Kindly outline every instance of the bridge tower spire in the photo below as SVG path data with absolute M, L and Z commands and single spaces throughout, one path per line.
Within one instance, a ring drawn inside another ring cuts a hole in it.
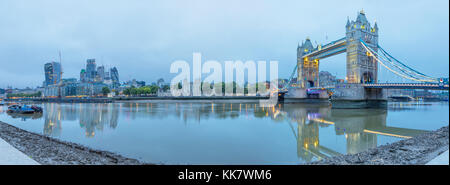
M 302 42 L 301 47 L 300 45 L 297 49 L 297 70 L 298 74 L 297 79 L 297 84 L 302 88 L 311 87 L 315 87 L 319 85 L 319 80 L 318 76 L 319 70 L 319 61 L 318 59 L 310 60 L 310 58 L 304 56 L 314 50 L 313 44 L 312 43 L 309 37 L 307 37 L 305 42 Z
M 373 56 L 369 56 L 365 51 L 360 41 L 361 39 L 370 46 L 375 52 L 379 49 L 377 48 L 378 42 L 378 27 L 376 23 L 373 28 L 367 20 L 364 10 L 361 10 L 357 16 L 356 21 L 351 21 L 346 27 L 346 34 L 347 44 L 346 48 L 347 56 L 346 78 L 348 83 L 376 83 L 378 79 L 378 66 L 376 60 Z

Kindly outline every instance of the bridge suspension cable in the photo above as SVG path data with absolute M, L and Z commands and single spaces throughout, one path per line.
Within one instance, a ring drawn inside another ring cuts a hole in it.
M 361 43 L 364 49 L 372 56 L 384 67 L 395 74 L 403 78 L 409 79 L 414 81 L 427 82 L 437 82 L 437 79 L 431 77 L 417 71 L 411 68 L 393 57 L 378 45 L 376 47 L 381 50 L 380 51 L 381 55 L 379 54 L 370 47 L 362 40 L 360 40 Z M 391 67 L 387 66 L 390 65 Z M 397 70 L 393 69 L 396 68 Z
M 288 81 L 281 89 L 281 90 L 285 90 L 292 84 L 291 80 L 292 82 L 293 77 L 295 74 L 297 70 L 298 66 L 298 64 L 296 64 L 296 65 L 288 80 Z
M 391 56 L 383 50 L 382 49 L 382 48 L 378 46 L 382 55 L 379 55 L 382 57 L 390 63 L 390 64 L 398 69 L 405 74 L 413 78 L 417 78 L 419 79 L 421 78 L 433 81 L 435 80 L 434 78 L 430 77 L 419 72 L 407 66 Z M 394 60 L 396 61 L 393 61 Z M 408 69 L 405 69 L 406 68 Z
M 416 73 L 419 76 L 421 76 L 425 78 L 432 79 L 434 80 L 434 78 L 424 74 L 411 68 L 398 60 L 397 59 L 393 57 L 382 48 L 378 45 L 377 46 L 380 50 L 382 54 L 388 58 L 390 58 L 394 60 L 401 65 L 408 69 L 412 72 Z
M 415 74 L 410 72 L 410 71 L 407 70 L 398 65 L 390 59 L 385 55 L 383 54 L 384 55 L 379 55 L 382 59 L 391 65 L 399 70 L 404 74 L 412 78 L 418 79 L 419 78 L 415 77 Z M 372 51 L 373 53 L 373 50 Z

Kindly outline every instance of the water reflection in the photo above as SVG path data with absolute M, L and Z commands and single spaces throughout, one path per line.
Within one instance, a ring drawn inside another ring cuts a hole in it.
M 20 119 L 22 121 L 26 121 L 28 119 L 38 119 L 42 117 L 44 115 L 41 113 L 29 114 L 25 114 L 11 113 L 7 112 L 7 114 L 11 117 L 15 119 Z
M 43 105 L 45 115 L 44 128 L 43 132 L 45 135 L 58 136 L 61 134 L 62 126 L 62 121 L 78 121 L 81 128 L 84 129 L 86 137 L 94 137 L 97 130 L 102 132 L 106 124 L 109 128 L 115 129 L 118 125 L 119 107 L 114 104 L 62 104 L 48 103 Z
M 387 110 L 369 109 L 357 109 L 353 110 L 343 109 L 332 109 L 328 106 L 316 106 L 310 105 L 305 107 L 300 105 L 292 104 L 286 104 L 281 107 L 282 114 L 280 114 L 283 118 L 289 120 L 289 125 L 295 138 L 297 141 L 297 156 L 307 162 L 341 154 L 325 146 L 321 145 L 319 137 L 319 128 L 321 128 L 333 126 L 336 135 L 345 135 L 346 141 L 346 153 L 357 153 L 377 146 L 377 138 L 376 134 L 366 132 L 367 129 L 377 128 L 377 129 L 386 127 Z M 277 119 L 281 119 L 279 115 Z
M 323 128 L 334 129 L 334 135 L 344 136 L 346 141 L 345 152 L 353 154 L 378 146 L 377 135 L 382 135 L 391 137 L 406 138 L 416 135 L 425 131 L 412 129 L 386 126 L 387 110 L 383 109 L 332 109 L 327 105 L 299 104 L 279 104 L 273 107 L 261 107 L 256 103 L 173 103 L 129 102 L 125 103 L 117 103 L 67 104 L 46 103 L 42 105 L 44 109 L 44 126 L 43 131 L 44 135 L 58 136 L 62 134 L 62 122 L 67 121 L 77 122 L 87 138 L 95 137 L 96 132 L 102 131 L 106 128 L 117 129 L 119 117 L 121 121 L 140 119 L 146 120 L 165 119 L 172 117 L 178 118 L 182 124 L 210 124 L 219 119 L 233 119 L 248 120 L 269 119 L 273 124 L 286 124 L 286 133 L 291 134 L 296 143 L 297 151 L 297 157 L 303 161 L 308 162 L 341 154 L 334 150 L 335 146 L 326 146 L 320 142 L 321 135 L 319 131 Z M 397 110 L 401 107 L 393 107 Z

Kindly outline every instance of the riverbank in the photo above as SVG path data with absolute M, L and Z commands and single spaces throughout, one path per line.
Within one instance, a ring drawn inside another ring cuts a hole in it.
M 180 97 L 166 96 L 161 97 L 155 96 L 143 96 L 141 97 L 137 96 L 135 97 L 131 96 L 129 97 L 101 97 L 79 98 L 35 98 L 13 99 L 5 99 L 5 102 L 35 103 L 110 103 L 117 102 L 140 101 L 180 101 L 187 102 L 204 101 L 217 102 L 238 101 L 255 102 L 259 102 L 259 100 L 266 100 L 270 98 L 266 96 L 178 96 Z
M 435 131 L 428 132 L 412 138 L 403 140 L 389 144 L 380 146 L 361 153 L 336 156 L 331 158 L 309 163 L 311 165 L 424 165 L 449 149 L 449 126 L 445 126 Z
M 145 164 L 135 159 L 127 158 L 117 154 L 110 152 L 92 149 L 78 144 L 64 141 L 34 133 L 29 132 L 0 121 L 0 137 L 14 147 L 39 163 L 45 165 L 138 165 Z

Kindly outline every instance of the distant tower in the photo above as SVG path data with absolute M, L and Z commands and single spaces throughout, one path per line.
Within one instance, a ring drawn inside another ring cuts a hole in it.
M 104 66 L 99 66 L 97 69 L 97 74 L 96 76 L 97 80 L 95 81 L 99 82 L 103 82 L 105 78 L 105 70 Z
M 112 84 L 113 88 L 116 88 L 120 86 L 119 78 L 119 74 L 117 69 L 118 68 L 114 67 L 110 69 L 110 72 Z
M 46 86 L 51 85 L 58 84 L 61 80 L 61 74 L 62 67 L 61 69 L 61 64 L 57 62 L 49 62 L 51 63 L 47 63 L 44 65 L 45 79 L 45 83 L 44 83 Z
M 319 81 L 318 75 L 319 71 L 319 62 L 318 60 L 314 60 L 310 61 L 307 57 L 303 58 L 303 56 L 311 52 L 314 48 L 309 38 L 307 38 L 305 42 L 298 46 L 297 51 L 297 62 L 298 70 L 297 68 L 298 73 L 297 82 L 301 88 L 314 87 L 319 85 Z
M 89 82 L 93 82 L 95 79 L 97 73 L 96 68 L 96 66 L 95 59 L 87 59 L 86 69 L 86 73 L 87 81 Z
M 375 51 L 377 51 L 378 39 L 378 28 L 376 22 L 372 28 L 370 24 L 367 20 L 365 14 L 363 10 L 358 13 L 356 21 L 351 21 L 347 20 L 346 28 L 347 50 L 347 62 L 346 67 L 347 71 L 346 78 L 348 83 L 377 83 L 377 71 L 378 67 L 376 59 L 372 55 L 370 57 L 359 41 L 362 40 L 370 47 Z
M 87 74 L 85 70 L 86 69 L 82 69 L 80 73 L 80 82 L 84 83 L 87 82 Z

